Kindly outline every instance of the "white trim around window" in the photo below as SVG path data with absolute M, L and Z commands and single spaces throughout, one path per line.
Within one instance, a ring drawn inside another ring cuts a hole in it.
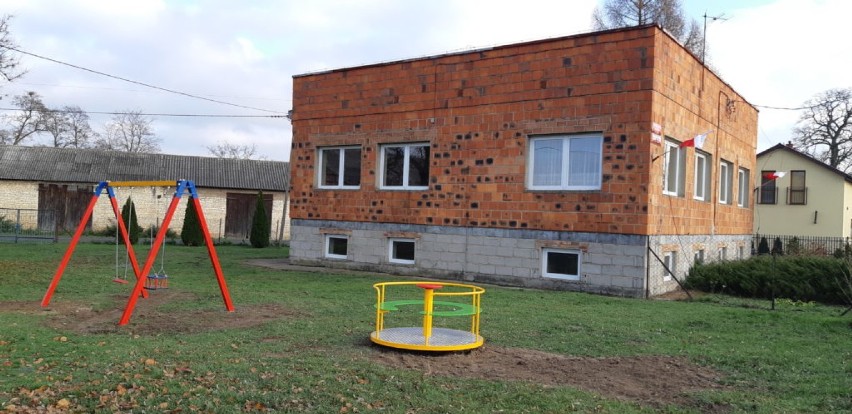
M 663 262 L 664 266 L 662 270 L 663 281 L 668 281 L 672 280 L 672 275 L 677 273 L 677 251 L 669 251 L 663 253 Z
M 388 260 L 390 263 L 403 264 L 415 264 L 415 254 L 416 244 L 414 239 L 402 238 L 388 238 Z
M 603 137 L 599 134 L 580 134 L 576 135 L 554 135 L 531 137 L 529 143 L 527 162 L 527 187 L 532 190 L 600 190 L 602 180 L 602 149 Z
M 325 235 L 324 252 L 324 257 L 335 259 L 348 259 L 348 243 L 349 239 L 347 235 L 330 234 Z
M 569 249 L 543 248 L 541 258 L 542 277 L 569 280 L 580 280 L 582 257 L 582 251 Z
M 317 187 L 323 189 L 360 189 L 361 153 L 361 146 L 346 146 L 344 147 L 331 147 L 318 149 L 317 163 Z
M 720 162 L 719 181 L 719 204 L 731 204 L 732 184 L 732 164 L 727 161 L 723 160 Z
M 685 167 L 685 152 L 678 142 L 666 138 L 664 145 L 663 187 L 663 194 L 673 196 L 684 197 L 685 179 L 684 175 Z
M 379 188 L 385 190 L 428 190 L 429 180 L 430 143 L 406 143 L 404 144 L 389 144 L 380 146 L 379 167 Z
M 750 174 L 748 169 L 740 167 L 738 170 L 738 196 L 737 205 L 740 207 L 749 207 L 749 195 L 751 191 L 750 184 Z
M 696 150 L 695 155 L 694 182 L 693 197 L 695 200 L 708 201 L 710 193 L 710 187 L 711 167 L 712 163 L 708 154 Z

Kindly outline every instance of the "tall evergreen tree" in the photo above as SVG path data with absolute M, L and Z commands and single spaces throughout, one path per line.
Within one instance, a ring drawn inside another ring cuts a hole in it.
M 136 244 L 138 241 L 140 236 L 144 229 L 139 225 L 135 205 L 129 196 L 121 211 L 121 216 L 127 230 L 131 244 Z M 117 227 L 115 231 L 119 231 Z
M 192 198 L 187 199 L 187 206 L 185 212 L 184 220 L 181 232 L 181 239 L 184 245 L 189 246 L 200 246 L 204 244 L 204 239 L 203 234 L 194 203 Z
M 250 241 L 252 246 L 258 248 L 268 247 L 270 243 L 270 223 L 265 210 L 262 191 L 258 192 L 256 207 L 252 220 L 252 226 L 250 236 Z

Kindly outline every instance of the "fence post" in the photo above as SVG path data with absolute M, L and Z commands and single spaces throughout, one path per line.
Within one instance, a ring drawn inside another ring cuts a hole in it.
M 18 241 L 18 237 L 21 226 L 20 221 L 20 209 L 16 209 L 16 221 L 14 233 L 14 241 L 16 245 Z

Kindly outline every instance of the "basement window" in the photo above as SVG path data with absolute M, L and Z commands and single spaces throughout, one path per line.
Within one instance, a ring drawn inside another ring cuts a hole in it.
M 325 240 L 325 258 L 342 259 L 348 259 L 348 237 L 343 235 L 326 235 Z
M 415 243 L 413 239 L 390 238 L 389 241 L 389 260 L 391 263 L 406 264 L 415 264 Z
M 546 248 L 542 250 L 542 277 L 569 280 L 580 280 L 581 251 L 577 250 L 567 250 Z
M 662 272 L 663 280 L 668 281 L 672 280 L 672 276 L 677 272 L 676 265 L 677 267 L 677 252 L 674 251 L 664 252 L 663 261 L 664 267 Z

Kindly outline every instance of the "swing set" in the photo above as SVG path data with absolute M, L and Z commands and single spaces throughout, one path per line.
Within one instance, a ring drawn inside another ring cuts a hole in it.
M 160 266 L 158 270 L 147 275 L 144 289 L 150 290 L 168 289 L 168 276 L 165 270 L 165 252 L 167 243 L 164 242 L 159 252 L 160 256 Z M 119 230 L 117 225 L 115 231 L 115 275 L 112 281 L 116 283 L 123 284 L 129 283 L 127 276 L 130 261 L 129 254 L 125 253 L 124 258 L 123 274 L 119 273 L 121 268 L 119 260 Z M 157 187 L 152 187 L 152 196 L 155 197 L 157 216 L 154 222 L 150 228 L 150 239 L 152 246 L 155 236 L 154 230 L 159 222 L 160 198 L 171 189 L 168 185 L 162 195 L 156 195 Z M 133 215 L 128 213 L 128 219 L 126 224 L 126 228 L 130 229 L 134 226 L 133 219 Z M 133 187 L 130 187 L 130 193 L 128 197 L 128 203 L 133 210 Z M 157 266 L 155 261 L 154 266 Z
M 227 312 L 233 312 L 234 308 L 214 246 L 202 210 L 195 184 L 189 180 L 178 180 L 176 181 L 102 181 L 97 186 L 82 219 L 75 232 L 41 303 L 41 307 L 47 307 L 82 234 L 91 217 L 96 203 L 103 192 L 107 191 L 117 224 L 117 238 L 119 232 L 126 247 L 128 259 L 136 279 L 134 287 L 118 324 L 122 326 L 128 323 L 139 297 L 148 298 L 148 290 L 162 289 L 167 287 L 168 280 L 162 267 L 162 258 L 160 272 L 150 273 L 158 256 L 150 252 L 158 252 L 163 242 L 171 220 L 184 193 L 189 192 L 190 200 L 194 205 L 208 252 Z M 150 251 L 142 269 L 140 269 L 134 250 L 130 241 L 129 234 L 121 215 L 114 191 L 114 187 L 164 187 L 176 185 L 176 190 L 155 238 L 152 242 Z M 120 277 L 113 280 L 119 283 Z

